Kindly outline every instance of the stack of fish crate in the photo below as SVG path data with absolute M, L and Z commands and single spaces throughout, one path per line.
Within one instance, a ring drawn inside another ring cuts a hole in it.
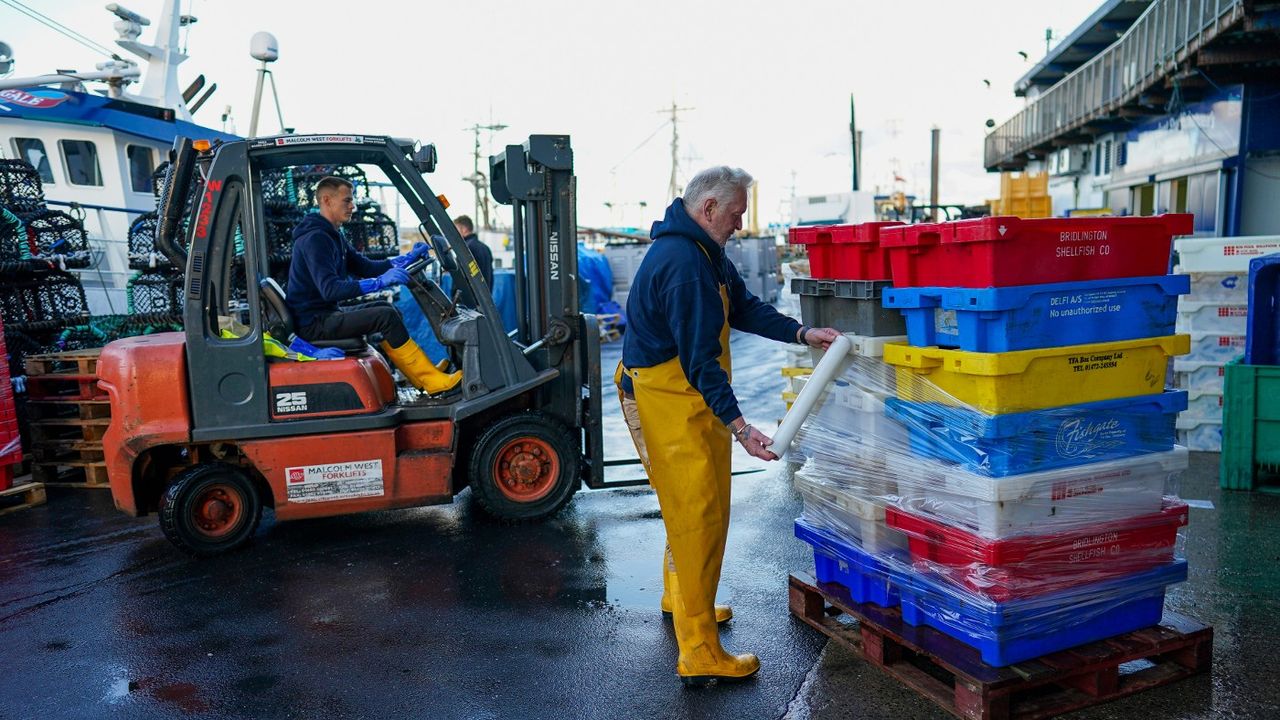
M 906 551 L 906 536 L 887 527 L 882 497 L 894 491 L 894 485 L 884 477 L 882 459 L 868 456 L 874 439 L 897 437 L 898 428 L 885 416 L 885 401 L 890 395 L 892 369 L 882 361 L 887 343 L 906 341 L 904 318 L 897 312 L 883 308 L 882 295 L 891 285 L 888 252 L 879 245 L 882 231 L 902 223 L 873 222 L 854 225 L 795 227 L 789 231 L 789 242 L 807 248 L 812 277 L 792 278 L 791 289 L 799 298 L 803 323 L 812 327 L 832 327 L 849 337 L 853 347 L 843 372 L 827 393 L 824 407 L 831 425 L 839 426 L 832 432 L 807 432 L 805 465 L 795 476 L 795 486 L 805 500 L 803 521 L 818 531 L 838 535 L 869 553 Z M 886 589 L 854 584 L 862 597 L 882 597 Z M 813 360 L 819 360 L 823 352 L 812 349 Z M 850 445 L 867 453 L 849 452 Z
M 908 341 L 883 344 L 883 360 L 893 371 L 887 377 L 857 356 L 840 381 L 872 397 L 884 397 L 882 418 L 857 422 L 841 396 L 859 395 L 837 385 L 796 440 L 805 463 L 795 478 L 806 505 L 795 534 L 814 547 L 817 580 L 845 585 L 852 600 L 896 608 L 907 625 L 928 626 L 974 649 L 983 662 L 1000 668 L 1160 623 L 1166 587 L 1185 580 L 1188 566 L 1175 553 L 1178 530 L 1187 523 L 1187 506 L 1176 498 L 1173 484 L 1188 462 L 1187 449 L 1175 445 L 1175 419 L 1187 402 L 1187 392 L 1164 389 L 1169 360 L 1188 351 L 1190 338 L 1174 334 L 1178 297 L 1189 290 L 1188 277 L 1167 275 L 1172 237 L 1192 231 L 1188 214 L 1141 218 L 1022 219 L 1006 217 L 884 228 L 877 245 L 889 250 L 893 286 L 883 291 L 883 305 L 903 313 Z
M 1244 353 L 1246 335 L 1248 272 L 1250 259 L 1267 254 L 1280 252 L 1280 237 L 1236 237 L 1232 238 L 1181 238 L 1175 243 L 1178 259 L 1177 271 L 1190 276 L 1191 290 L 1179 301 L 1177 330 L 1191 335 L 1191 353 L 1174 361 L 1174 386 L 1187 390 L 1189 394 L 1188 408 L 1178 419 L 1178 441 L 1193 451 L 1221 451 L 1222 445 L 1225 365 Z

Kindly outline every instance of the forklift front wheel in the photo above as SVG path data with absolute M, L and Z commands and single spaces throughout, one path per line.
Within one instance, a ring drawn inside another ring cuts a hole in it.
M 229 551 L 247 542 L 259 524 L 262 509 L 261 500 L 251 480 L 239 468 L 223 463 L 204 463 L 188 469 L 176 476 L 165 492 L 160 503 L 159 520 L 163 532 L 172 543 L 185 552 L 196 557 L 209 557 Z
M 579 460 L 576 444 L 563 424 L 548 416 L 538 413 L 524 413 L 505 418 L 487 428 L 475 444 L 468 467 L 473 492 L 482 507 L 489 515 L 505 521 L 523 521 L 539 519 L 555 513 L 572 497 L 579 484 Z

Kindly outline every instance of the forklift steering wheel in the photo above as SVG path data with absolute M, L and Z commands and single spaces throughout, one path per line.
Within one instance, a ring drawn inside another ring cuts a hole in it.
M 413 276 L 424 270 L 434 262 L 435 258 L 433 256 L 425 255 L 416 259 L 408 265 L 404 267 L 405 272 L 411 276 Z

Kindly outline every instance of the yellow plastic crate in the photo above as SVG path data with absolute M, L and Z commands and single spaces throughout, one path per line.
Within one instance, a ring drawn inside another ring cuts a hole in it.
M 884 361 L 895 366 L 898 397 L 913 401 L 962 404 L 994 415 L 1157 393 L 1163 390 L 1169 358 L 1190 351 L 1190 335 L 1174 335 L 1161 337 L 999 353 L 981 353 L 892 343 L 885 346 Z

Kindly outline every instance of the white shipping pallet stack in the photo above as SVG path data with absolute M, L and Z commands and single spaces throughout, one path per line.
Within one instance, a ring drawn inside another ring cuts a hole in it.
M 1190 405 L 1177 419 L 1177 442 L 1194 451 L 1221 451 L 1224 365 L 1244 352 L 1247 305 L 1248 263 L 1253 257 L 1280 252 L 1280 236 L 1262 237 L 1202 238 L 1184 238 L 1174 241 L 1180 262 L 1173 272 L 1190 275 L 1191 293 L 1180 297 L 1178 305 L 1177 332 L 1191 334 L 1191 352 L 1174 361 L 1174 382 L 1176 387 L 1190 391 Z

